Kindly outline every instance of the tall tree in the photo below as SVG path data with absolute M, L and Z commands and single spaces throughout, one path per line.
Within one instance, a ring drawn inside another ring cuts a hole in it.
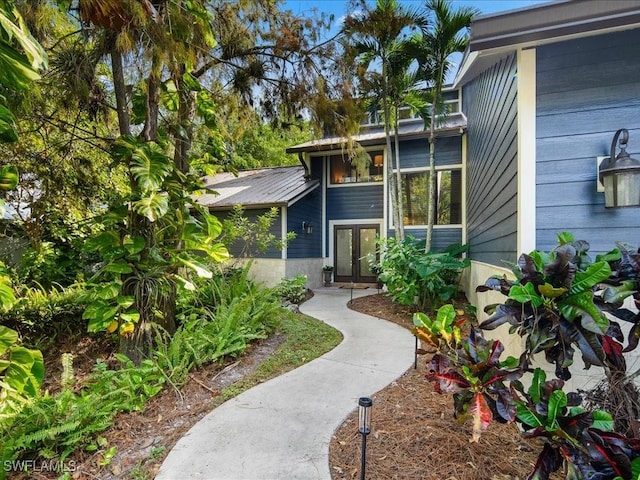
M 435 158 L 437 134 L 436 130 L 438 121 L 443 118 L 444 112 L 442 105 L 442 92 L 448 75 L 452 67 L 450 56 L 457 52 L 463 52 L 468 44 L 468 32 L 473 16 L 479 13 L 477 9 L 469 7 L 462 7 L 453 11 L 451 0 L 427 0 L 426 5 L 430 21 L 428 28 L 411 39 L 419 69 L 419 74 L 429 87 L 430 91 L 430 106 L 428 120 L 429 134 L 428 138 L 429 146 L 429 200 L 428 221 L 425 250 L 430 251 L 432 246 L 433 230 L 435 219 L 436 200 L 435 195 Z
M 175 298 L 175 284 L 167 283 L 166 279 L 178 280 L 179 266 L 187 266 L 204 275 L 211 273 L 194 258 L 186 256 L 185 250 L 199 250 L 218 260 L 223 254 L 210 236 L 219 233 L 220 227 L 205 211 L 199 212 L 207 222 L 197 221 L 190 213 L 189 185 L 196 185 L 197 174 L 192 165 L 203 166 L 203 158 L 219 161 L 225 150 L 218 125 L 224 120 L 227 98 L 240 99 L 266 117 L 298 122 L 296 115 L 307 105 L 310 93 L 318 91 L 320 84 L 327 92 L 332 88 L 322 76 L 321 60 L 331 53 L 331 43 L 315 44 L 318 24 L 278 10 L 277 2 L 256 0 L 238 2 L 195 0 L 108 0 L 79 0 L 82 25 L 92 25 L 85 33 L 104 46 L 103 57 L 109 59 L 112 93 L 107 99 L 117 113 L 120 137 L 113 142 L 114 159 L 126 168 L 130 176 L 130 193 L 128 213 L 119 217 L 120 233 L 105 235 L 92 244 L 112 259 L 108 271 L 119 276 L 113 286 L 119 286 L 122 297 L 135 299 L 133 312 L 128 301 L 117 305 L 97 302 L 87 315 L 93 329 L 118 328 L 126 339 L 125 352 L 136 359 L 148 349 L 143 345 L 150 342 L 149 325 L 159 323 L 171 331 Z M 113 256 L 116 246 L 130 253 L 114 262 Z M 118 237 L 121 245 L 111 243 Z M 149 295 L 150 290 L 161 295 Z
M 404 238 L 404 229 L 399 181 L 393 176 L 393 152 L 391 147 L 392 103 L 391 97 L 393 92 L 391 75 L 405 75 L 391 66 L 401 53 L 409 31 L 420 26 L 423 20 L 418 11 L 403 7 L 398 0 L 377 0 L 373 9 L 364 2 L 356 3 L 357 11 L 346 18 L 342 29 L 353 56 L 358 63 L 363 89 L 362 96 L 374 98 L 374 103 L 381 104 L 382 110 L 387 156 L 389 160 L 386 168 L 393 214 L 393 220 L 398 238 Z M 396 167 L 399 175 L 399 158 L 396 158 Z

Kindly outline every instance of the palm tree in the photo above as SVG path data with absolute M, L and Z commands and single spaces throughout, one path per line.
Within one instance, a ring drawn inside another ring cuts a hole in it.
M 452 68 L 450 57 L 453 53 L 463 52 L 468 44 L 468 32 L 473 16 L 479 13 L 477 9 L 469 7 L 462 7 L 454 11 L 451 7 L 451 0 L 427 0 L 426 7 L 431 18 L 429 27 L 411 39 L 411 43 L 415 49 L 420 76 L 430 87 L 431 106 L 428 119 L 429 129 L 429 203 L 427 232 L 425 250 L 430 251 L 432 244 L 433 229 L 435 218 L 435 159 L 436 123 L 443 112 L 441 104 L 442 94 L 446 79 Z
M 363 14 L 347 16 L 342 30 L 358 64 L 359 70 L 362 74 L 363 84 L 370 87 L 369 92 L 363 92 L 382 104 L 386 149 L 390 159 L 392 158 L 391 143 L 392 104 L 390 97 L 392 93 L 391 76 L 394 72 L 392 65 L 403 50 L 404 34 L 409 29 L 421 26 L 423 19 L 416 10 L 403 7 L 397 0 L 376 0 L 375 9 L 370 9 L 363 5 Z M 387 164 L 387 174 L 392 203 L 393 219 L 396 229 L 396 235 L 399 239 L 404 237 L 403 220 L 401 213 L 402 205 L 399 186 L 393 175 L 393 166 L 391 160 Z M 399 172 L 399 159 L 396 157 L 397 167 Z

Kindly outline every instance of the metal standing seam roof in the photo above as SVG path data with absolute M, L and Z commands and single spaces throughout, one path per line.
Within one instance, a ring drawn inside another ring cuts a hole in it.
M 227 172 L 205 177 L 204 182 L 205 186 L 217 193 L 206 193 L 196 198 L 198 203 L 213 210 L 222 210 L 229 209 L 236 205 L 241 205 L 254 208 L 280 206 L 290 206 L 320 185 L 318 180 L 305 180 L 305 172 L 303 166 L 288 166 L 256 169 L 237 172 L 237 176 Z

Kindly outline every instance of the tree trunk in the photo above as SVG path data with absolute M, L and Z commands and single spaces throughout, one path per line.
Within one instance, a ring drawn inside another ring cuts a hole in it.
M 390 110 L 388 98 L 388 93 L 386 85 L 386 80 L 383 80 L 383 90 L 382 94 L 383 100 L 384 130 L 385 130 L 386 150 L 388 155 L 387 170 L 386 168 L 390 193 L 389 197 L 391 202 L 393 221 L 396 232 L 396 239 L 399 235 L 399 228 L 402 228 L 401 224 L 402 220 L 399 215 L 398 198 L 399 198 L 398 189 L 393 172 L 393 157 L 391 145 L 390 120 Z M 382 68 L 382 78 L 386 79 L 386 64 L 383 59 Z
M 117 49 L 115 38 L 115 34 L 110 34 L 109 38 L 110 46 L 110 54 L 111 58 L 114 89 L 116 104 L 116 109 L 118 120 L 120 135 L 130 135 L 130 120 L 124 75 L 122 53 Z
M 145 119 L 145 123 L 143 131 L 143 136 L 146 142 L 157 140 L 157 136 L 160 96 L 160 90 L 161 80 L 160 78 L 161 64 L 157 54 L 153 54 L 151 69 L 147 83 L 147 93 L 145 105 L 146 106 Z
M 394 144 L 396 167 L 396 186 L 397 196 L 396 198 L 398 210 L 398 217 L 400 221 L 397 225 L 396 232 L 396 238 L 401 241 L 405 239 L 404 224 L 404 207 L 402 201 L 402 195 L 403 191 L 402 186 L 403 185 L 400 164 L 399 138 L 398 129 L 398 109 L 396 104 L 395 109 L 394 134 Z
M 432 101 L 429 140 L 429 185 L 428 218 L 427 231 L 425 245 L 425 252 L 431 251 L 433 240 L 433 232 L 435 221 L 436 206 L 435 189 L 435 150 L 436 136 L 435 129 L 436 117 L 441 87 L 441 83 L 436 78 L 436 84 Z M 442 71 L 439 76 L 442 77 Z
M 178 122 L 178 129 L 175 136 L 175 145 L 174 162 L 177 168 L 183 173 L 187 173 L 189 169 L 189 163 L 188 156 L 191 148 L 193 135 L 193 124 L 196 112 L 196 93 L 188 88 L 187 84 L 183 81 L 183 77 L 186 70 L 182 64 L 174 76 L 174 82 L 177 88 L 179 97 Z

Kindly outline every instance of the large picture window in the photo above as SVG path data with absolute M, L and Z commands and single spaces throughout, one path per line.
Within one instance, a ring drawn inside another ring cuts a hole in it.
M 462 223 L 462 178 L 461 170 L 436 170 L 436 207 L 435 225 L 454 225 Z M 428 221 L 429 187 L 429 171 L 419 171 L 417 172 L 407 172 L 402 174 L 402 195 L 404 219 L 404 224 L 409 226 L 414 225 L 427 225 Z
M 340 154 L 330 156 L 329 162 L 330 174 L 330 184 L 334 185 L 341 184 L 379 182 L 383 181 L 383 151 L 373 151 L 365 153 L 356 160 L 350 160 L 348 156 Z

